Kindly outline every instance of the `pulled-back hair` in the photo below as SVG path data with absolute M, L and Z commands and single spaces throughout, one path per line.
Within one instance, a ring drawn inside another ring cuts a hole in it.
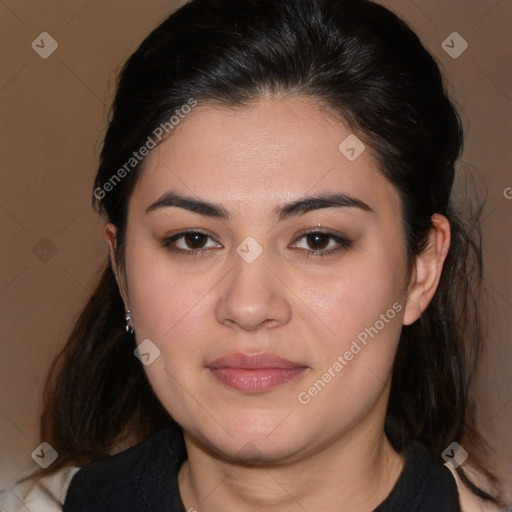
M 466 226 L 450 201 L 456 162 L 462 151 L 463 133 L 461 120 L 448 95 L 439 67 L 413 31 L 389 9 L 367 0 L 194 0 L 176 11 L 148 36 L 126 63 L 121 73 L 94 186 L 93 203 L 117 228 L 117 260 L 123 263 L 128 204 L 145 159 L 126 166 L 137 150 L 155 138 L 155 130 L 192 101 L 202 104 L 218 104 L 236 109 L 269 97 L 303 96 L 322 106 L 323 111 L 342 121 L 374 152 L 381 172 L 400 194 L 410 270 L 418 254 L 425 248 L 435 212 L 447 216 L 451 226 L 451 244 L 438 289 L 428 308 L 414 324 L 403 327 L 394 364 L 385 430 L 393 446 L 400 452 L 413 438 L 423 442 L 435 460 L 442 462 L 441 453 L 454 441 L 465 445 L 474 464 L 492 480 L 492 475 L 479 464 L 481 440 L 471 426 L 468 390 L 481 348 L 482 334 L 478 302 L 482 267 L 477 225 Z M 52 467 L 53 472 L 66 465 L 81 465 L 139 441 L 173 421 L 153 393 L 139 360 L 134 357 L 135 339 L 125 332 L 123 304 L 110 263 L 106 263 L 97 287 L 82 312 L 66 344 L 52 366 L 46 388 L 41 434 L 61 455 Z M 458 473 L 476 495 L 497 502 L 491 495 L 476 487 L 459 466 Z

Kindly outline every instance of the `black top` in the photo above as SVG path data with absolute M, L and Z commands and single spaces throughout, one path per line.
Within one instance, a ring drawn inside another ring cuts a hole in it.
M 158 432 L 141 443 L 121 453 L 94 462 L 79 470 L 72 479 L 63 507 L 63 512 L 187 512 L 180 498 L 177 480 L 179 469 L 187 456 L 182 432 L 179 428 L 171 427 Z M 376 508 L 374 512 L 460 512 L 457 487 L 454 478 L 446 467 L 433 461 L 425 447 L 418 443 L 413 443 L 405 452 L 406 459 L 404 468 L 395 486 L 384 502 Z

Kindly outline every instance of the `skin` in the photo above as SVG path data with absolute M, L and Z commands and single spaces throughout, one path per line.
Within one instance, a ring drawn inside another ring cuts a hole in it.
M 342 502 L 346 510 L 369 511 L 379 505 L 391 491 L 403 467 L 403 458 L 393 450 L 383 432 L 394 355 L 402 325 L 413 323 L 429 304 L 437 286 L 450 241 L 449 223 L 443 216 L 434 215 L 429 246 L 417 259 L 412 274 L 408 275 L 399 194 L 380 172 L 369 147 L 352 163 L 337 148 L 352 131 L 327 116 L 309 99 L 295 98 L 262 100 L 241 111 L 200 104 L 149 156 L 129 203 L 124 266 L 115 261 L 116 228 L 109 223 L 104 230 L 123 299 L 132 314 L 138 344 L 148 338 L 160 349 L 160 356 L 144 370 L 163 405 L 184 429 L 188 457 L 179 474 L 179 488 L 185 506 L 203 512 L 223 510 L 272 511 L 318 510 L 336 511 Z M 233 352 L 274 354 L 308 367 L 302 375 L 263 393 L 249 394 L 225 386 L 204 366 L 208 361 Z M 347 351 L 360 332 L 374 324 L 397 302 L 402 308 L 306 405 L 297 401 L 298 394 L 308 390 Z M 355 207 L 320 208 L 282 220 L 272 216 L 273 209 L 302 197 L 334 191 L 367 203 L 372 212 Z M 231 214 L 229 219 L 212 218 L 174 206 L 145 210 L 168 191 L 219 204 Z M 196 228 L 212 237 L 173 243 L 184 250 L 201 249 L 197 255 L 178 254 L 163 246 L 162 239 Z M 348 238 L 352 245 L 330 255 L 307 257 L 308 253 L 340 247 L 329 236 L 316 243 L 303 236 L 304 231 L 326 231 Z M 264 251 L 250 264 L 235 249 L 248 237 L 255 239 Z

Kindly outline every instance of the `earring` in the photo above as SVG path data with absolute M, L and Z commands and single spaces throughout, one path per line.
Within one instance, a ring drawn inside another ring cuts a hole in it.
M 131 311 L 129 310 L 127 310 L 125 314 L 125 320 L 126 324 L 125 328 L 127 333 L 131 335 L 135 334 L 134 333 L 134 329 L 132 323 Z

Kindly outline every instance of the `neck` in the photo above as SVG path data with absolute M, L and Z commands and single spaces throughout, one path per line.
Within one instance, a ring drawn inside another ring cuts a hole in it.
M 290 463 L 247 466 L 220 459 L 207 452 L 185 434 L 185 440 L 189 457 L 180 470 L 178 478 L 180 493 L 187 510 L 196 509 L 200 512 L 211 512 L 221 510 L 255 510 L 263 512 L 289 512 L 299 510 L 321 510 L 325 512 L 338 512 L 342 503 L 345 510 L 361 512 L 372 511 L 388 496 L 403 469 L 404 461 L 392 448 L 380 424 L 380 430 L 360 425 L 356 429 L 312 455 Z

